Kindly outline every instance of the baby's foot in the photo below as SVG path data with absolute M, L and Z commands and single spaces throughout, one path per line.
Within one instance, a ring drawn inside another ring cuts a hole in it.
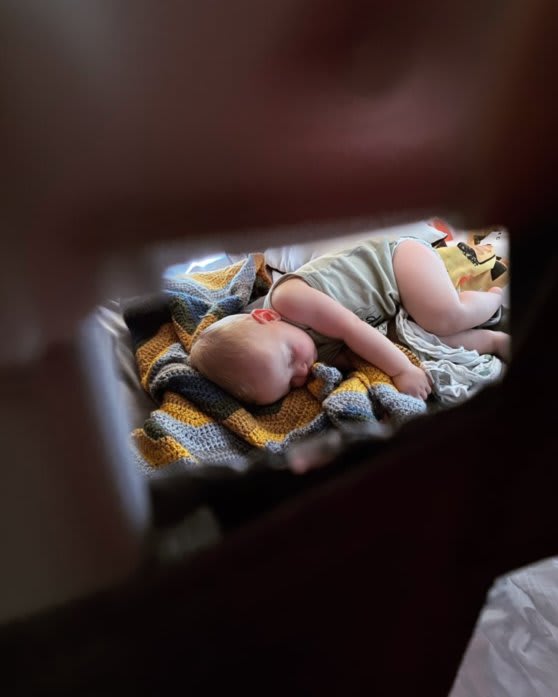
M 493 331 L 493 349 L 492 353 L 502 359 L 505 363 L 509 363 L 511 358 L 511 339 L 509 334 L 499 331 Z

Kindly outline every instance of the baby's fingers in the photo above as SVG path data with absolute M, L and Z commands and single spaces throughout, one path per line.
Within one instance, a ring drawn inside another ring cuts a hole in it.
M 431 382 L 429 381 L 424 384 L 419 391 L 419 397 L 425 401 L 427 400 L 432 391 Z

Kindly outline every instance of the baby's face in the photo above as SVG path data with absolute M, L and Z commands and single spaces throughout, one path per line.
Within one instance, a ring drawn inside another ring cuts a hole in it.
M 317 351 L 314 343 L 305 331 L 282 320 L 257 326 L 255 334 L 257 343 L 253 356 L 248 362 L 243 379 L 251 385 L 251 393 L 255 402 L 259 404 L 271 404 L 287 394 L 293 388 L 303 386 L 306 382 L 312 365 L 317 359 Z

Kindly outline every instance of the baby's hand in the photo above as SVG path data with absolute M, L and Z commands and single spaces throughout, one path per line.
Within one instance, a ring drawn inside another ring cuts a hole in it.
M 429 378 L 423 369 L 411 364 L 409 368 L 392 377 L 393 382 L 399 391 L 414 397 L 426 400 L 431 391 L 431 386 Z

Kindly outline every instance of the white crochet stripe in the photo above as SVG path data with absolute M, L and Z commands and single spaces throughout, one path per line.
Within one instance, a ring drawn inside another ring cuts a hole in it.
M 442 404 L 447 406 L 460 404 L 468 399 L 482 387 L 500 378 L 504 370 L 504 365 L 498 357 L 489 355 L 481 355 L 475 350 L 467 350 L 463 348 L 453 348 L 446 345 L 436 336 L 424 330 L 410 319 L 406 311 L 402 307 L 396 317 L 396 330 L 400 340 L 411 348 L 422 362 L 423 366 L 433 382 L 433 392 Z

